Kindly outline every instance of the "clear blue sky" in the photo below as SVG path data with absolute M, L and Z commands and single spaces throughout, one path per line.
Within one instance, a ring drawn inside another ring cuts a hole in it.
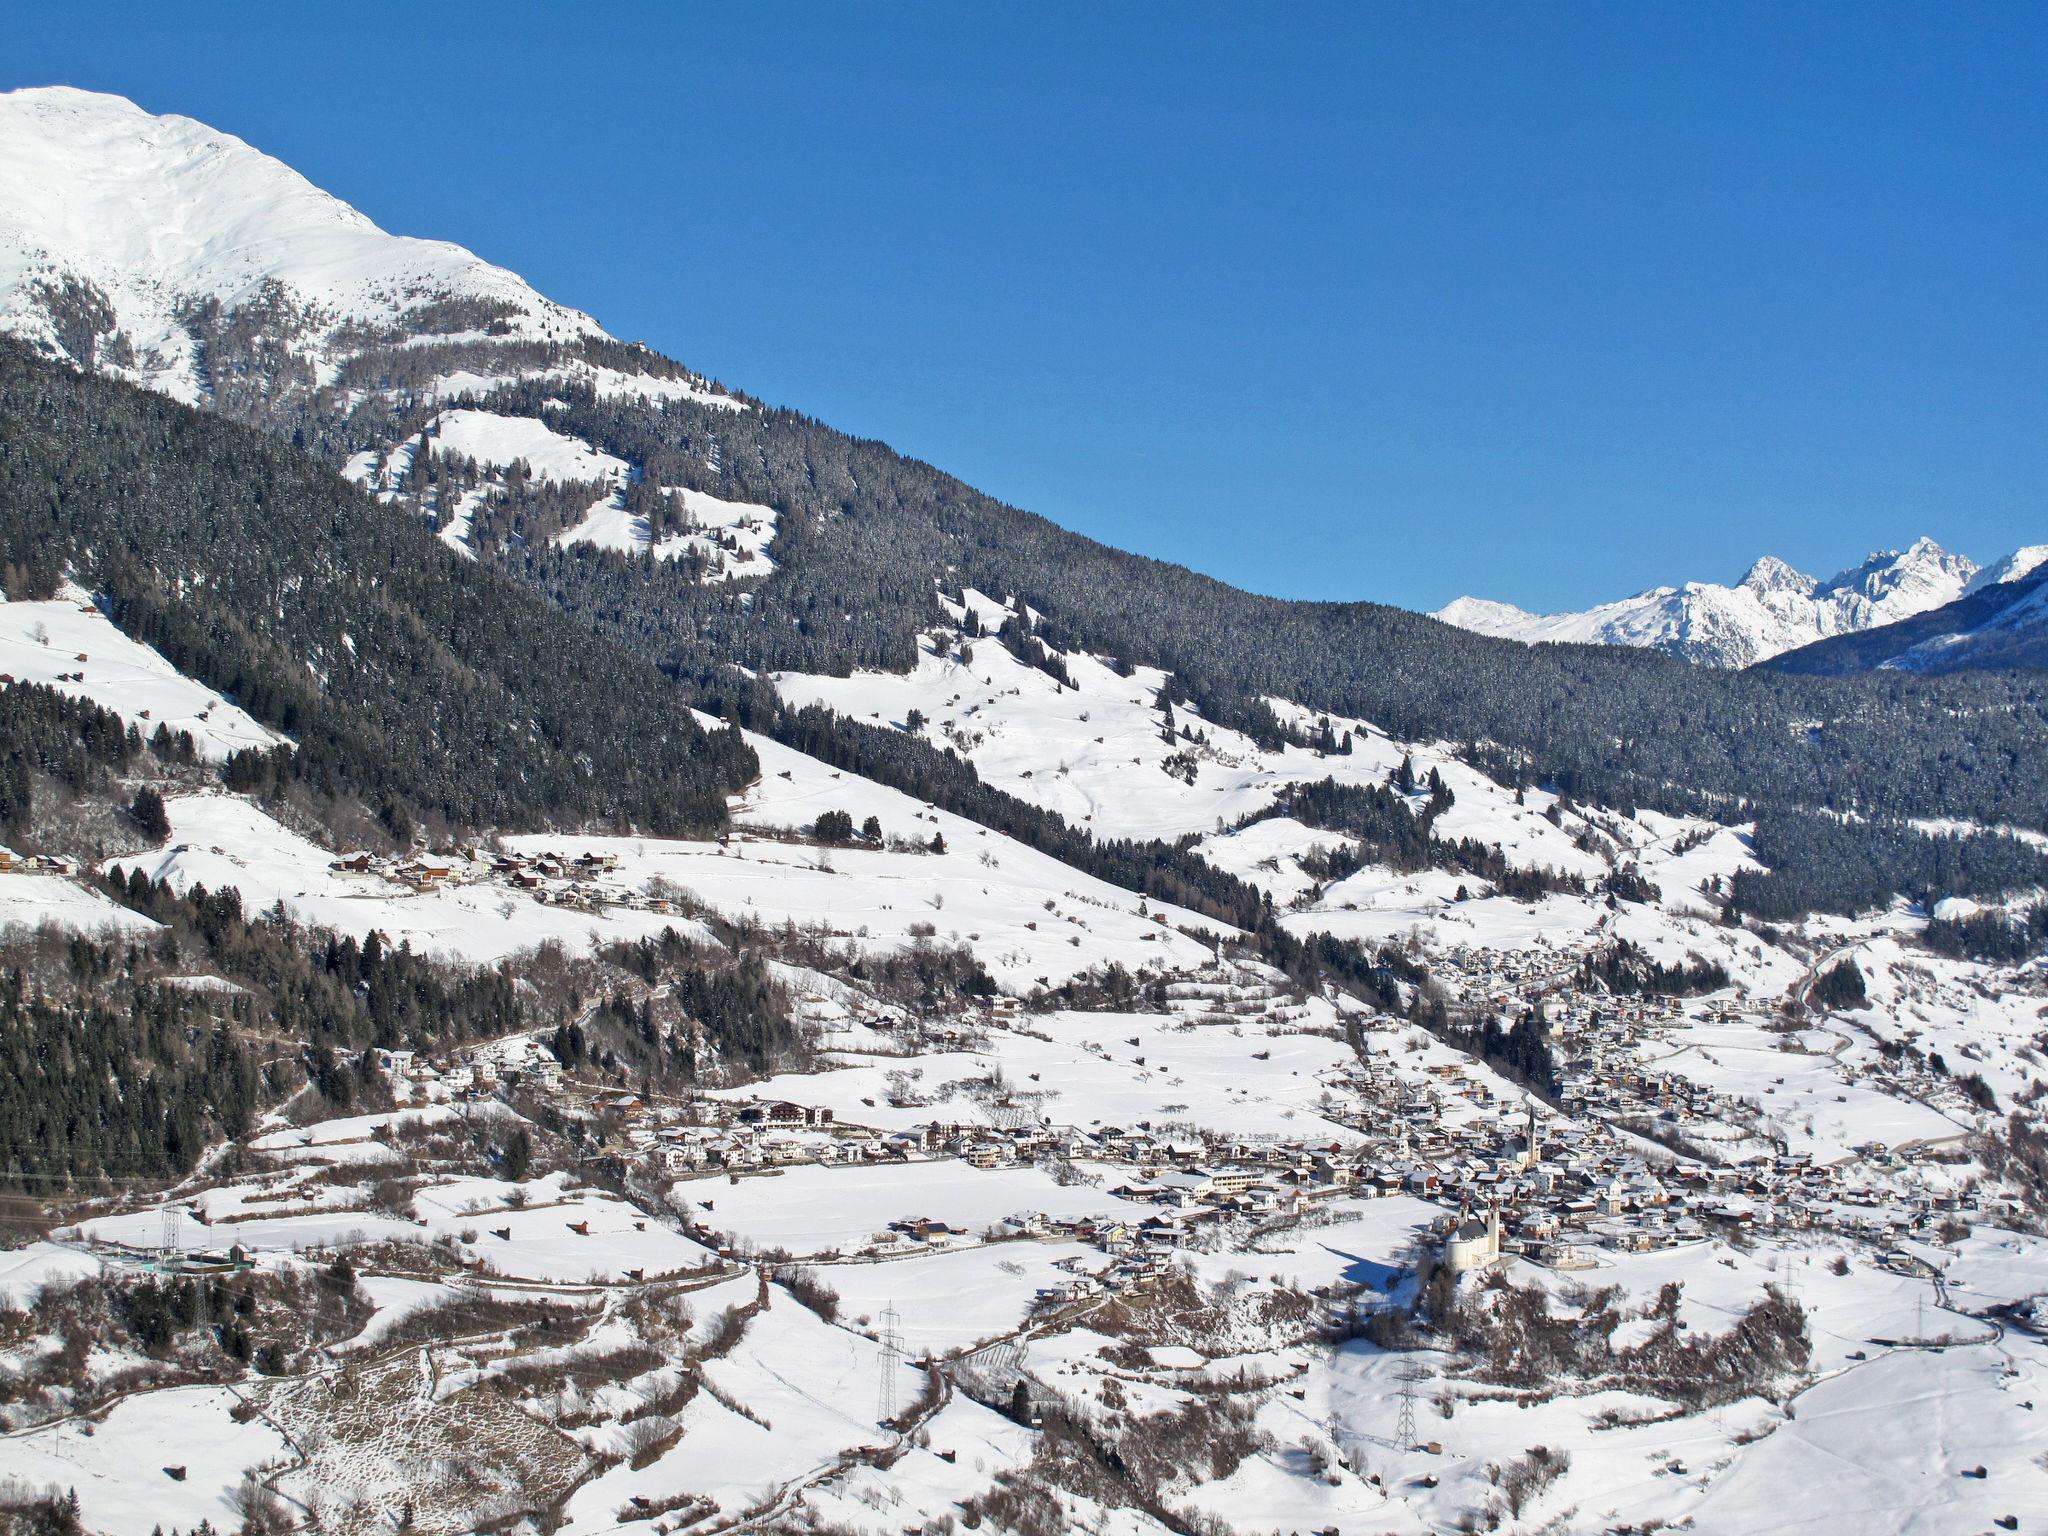
M 1560 608 L 1692 576 L 1728 580 L 1765 551 L 1822 574 L 1924 532 L 1981 558 L 2048 537 L 2048 12 L 2035 4 L 1112 6 L 1108 4 L 389 6 L 17 4 L 0 21 L 0 85 L 71 82 L 201 118 L 279 156 L 394 231 L 458 240 L 606 324 L 761 396 L 894 444 L 1066 525 L 1266 591 L 1434 606 L 1462 591 Z

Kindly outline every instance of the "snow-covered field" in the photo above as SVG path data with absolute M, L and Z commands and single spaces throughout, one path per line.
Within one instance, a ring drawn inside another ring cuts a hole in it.
M 525 464 L 537 480 L 561 482 L 613 481 L 625 478 L 631 469 L 626 462 L 547 426 L 542 420 L 463 407 L 440 414 L 429 431 L 434 451 L 475 459 L 481 467 L 500 468 L 518 461 Z
M 728 1232 L 759 1249 L 781 1248 L 800 1258 L 835 1250 L 846 1254 L 876 1245 L 899 1247 L 885 1230 L 893 1222 L 922 1218 L 944 1223 L 968 1243 L 1012 1217 L 1035 1212 L 1057 1220 L 1099 1217 L 1136 1219 L 1150 1210 L 1089 1185 L 1061 1185 L 1036 1168 L 978 1169 L 950 1160 L 843 1167 L 799 1167 L 730 1184 L 714 1179 L 680 1185 L 677 1197 L 691 1203 L 701 1224 Z
M 1149 838 L 1205 834 L 1204 848 L 1250 839 L 1218 862 L 1255 880 L 1261 862 L 1344 840 L 1321 832 L 1289 847 L 1262 823 L 1232 838 L 1219 835 L 1246 816 L 1264 810 L 1285 786 L 1330 778 L 1346 784 L 1383 784 L 1407 757 L 1420 777 L 1437 770 L 1456 798 L 1437 829 L 1448 840 L 1472 836 L 1500 847 L 1518 865 L 1597 875 L 1607 866 L 1575 845 L 1576 817 L 1559 826 L 1546 817 L 1556 798 L 1537 790 L 1517 798 L 1436 744 L 1396 742 L 1365 722 L 1328 716 L 1334 739 L 1352 738 L 1349 754 L 1293 747 L 1269 750 L 1184 708 L 1173 719 L 1206 740 L 1163 739 L 1162 672 L 1139 666 L 1124 675 L 1103 660 L 1083 653 L 1062 653 L 1073 688 L 1014 657 L 992 634 L 1008 610 L 971 590 L 950 612 L 974 611 L 991 635 L 924 640 L 919 665 L 906 675 L 862 671 L 845 678 L 779 673 L 777 691 L 796 704 L 819 702 L 853 718 L 902 726 L 916 713 L 924 737 L 967 757 L 988 782 L 1106 836 Z M 1313 731 L 1325 717 L 1274 699 L 1275 712 L 1289 724 Z M 1300 890 L 1299 877 L 1276 871 L 1281 880 Z M 1656 834 L 1640 829 L 1632 834 L 1648 845 Z
M 5 1473 L 32 1488 L 52 1487 L 77 1493 L 86 1527 L 115 1536 L 149 1536 L 152 1531 L 174 1527 L 189 1530 L 206 1520 L 221 1529 L 234 1528 L 239 1517 L 230 1497 L 242 1483 L 244 1470 L 287 1462 L 292 1448 L 276 1430 L 259 1418 L 238 1424 L 231 1412 L 239 1400 L 232 1390 L 215 1387 L 189 1387 L 146 1393 L 118 1402 L 99 1423 L 79 1418 L 0 1442 L 0 1461 Z M 174 1477 L 163 1470 L 173 1465 L 181 1471 Z
M 268 748 L 284 741 L 217 692 L 181 674 L 156 651 L 127 637 L 93 603 L 91 595 L 68 585 L 64 593 L 50 601 L 0 602 L 0 673 L 15 681 L 44 684 L 73 697 L 86 699 L 116 714 L 147 738 L 161 725 L 173 734 L 189 733 L 200 756 L 215 763 L 244 748 Z
M 196 885 L 239 890 L 245 911 L 258 912 L 280 905 L 300 922 L 361 938 L 376 930 L 392 942 L 452 958 L 489 962 L 555 940 L 581 950 L 595 941 L 657 936 L 667 928 L 692 931 L 688 920 L 619 906 L 596 913 L 539 903 L 529 892 L 477 880 L 419 892 L 372 874 L 357 874 L 331 868 L 336 856 L 281 826 L 244 798 L 209 793 L 168 800 L 173 839 L 163 850 L 112 861 L 110 867 L 123 872 L 136 869 L 183 892 Z
M 0 933 L 21 933 L 47 926 L 90 935 L 146 932 L 158 926 L 151 920 L 115 903 L 98 891 L 60 875 L 15 871 L 0 874 Z
M 613 494 L 593 505 L 582 520 L 556 537 L 563 548 L 583 544 L 627 554 L 651 553 L 656 560 L 676 560 L 690 555 L 701 561 L 705 581 L 728 581 L 770 576 L 777 567 L 766 552 L 777 531 L 778 514 L 763 505 L 731 502 L 694 490 L 665 488 L 662 494 L 682 503 L 687 517 L 687 531 L 654 539 L 648 518 L 628 510 L 622 492 Z
M 617 856 L 616 881 L 631 889 L 659 879 L 680 887 L 728 917 L 817 927 L 861 948 L 895 949 L 921 940 L 968 944 L 1004 986 L 1025 989 L 1043 977 L 1055 982 L 1113 959 L 1154 968 L 1200 963 L 1208 951 L 1178 928 L 1217 929 L 1212 921 L 1094 879 L 1046 855 L 884 786 L 843 773 L 761 736 L 747 735 L 762 761 L 762 778 L 734 807 L 740 827 L 800 832 L 828 810 L 845 811 L 857 826 L 874 815 L 885 837 L 919 845 L 912 849 L 834 848 L 734 836 L 727 844 L 622 837 L 573 839 L 573 847 Z M 571 845 L 561 837 L 509 837 L 508 846 L 531 852 Z

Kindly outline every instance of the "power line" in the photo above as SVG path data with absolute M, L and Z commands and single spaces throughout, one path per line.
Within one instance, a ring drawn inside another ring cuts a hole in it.
M 881 1313 L 877 1340 L 881 1347 L 877 1421 L 884 1426 L 892 1426 L 900 1411 L 898 1375 L 903 1355 L 899 1314 L 891 1301 Z
M 1412 1366 L 1403 1365 L 1400 1370 L 1399 1416 L 1395 1436 L 1398 1449 L 1405 1452 L 1413 1448 L 1417 1441 L 1417 1432 L 1414 1413 L 1414 1388 L 1417 1377 Z

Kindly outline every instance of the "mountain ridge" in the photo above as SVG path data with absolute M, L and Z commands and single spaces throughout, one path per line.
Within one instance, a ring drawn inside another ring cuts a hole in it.
M 329 395 L 350 396 L 394 370 L 393 354 L 411 350 L 451 360 L 455 386 L 494 382 L 483 374 L 462 375 L 459 361 L 517 356 L 526 372 L 540 364 L 605 387 L 726 399 L 702 379 L 608 334 L 591 316 L 540 295 L 521 277 L 452 242 L 391 234 L 275 157 L 192 118 L 152 114 L 123 97 L 57 86 L 0 92 L 0 330 L 21 336 L 38 350 L 227 414 L 276 426 L 286 412 L 310 421 Z
M 1837 676 L 1869 671 L 1939 674 L 1967 669 L 2048 667 L 2048 570 L 2025 558 L 2033 551 L 2020 551 L 2001 565 L 2021 567 L 2021 573 L 1999 582 L 1972 587 L 1953 602 L 1886 626 L 1823 640 L 1770 659 L 1763 666 L 1785 674 Z

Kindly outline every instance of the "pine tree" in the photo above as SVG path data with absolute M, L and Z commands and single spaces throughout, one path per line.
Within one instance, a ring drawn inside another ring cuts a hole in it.
M 130 806 L 130 812 L 140 831 L 154 844 L 160 845 L 169 840 L 172 830 L 161 794 L 154 787 L 144 786 L 137 791 Z

